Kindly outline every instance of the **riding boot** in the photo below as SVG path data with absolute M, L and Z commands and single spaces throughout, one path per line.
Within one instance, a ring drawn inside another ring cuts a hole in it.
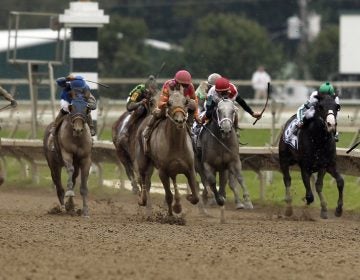
M 96 135 L 96 131 L 92 118 L 91 114 L 90 112 L 87 116 L 87 123 L 90 129 L 91 136 L 95 136 Z
M 240 139 L 240 134 L 238 122 L 238 115 L 239 114 L 235 113 L 234 124 L 234 128 L 238 139 Z
M 337 130 L 334 135 L 334 139 L 336 143 L 337 142 L 339 141 L 339 134 Z
M 152 114 L 150 119 L 149 122 L 145 128 L 142 133 L 144 146 L 144 153 L 148 155 L 150 151 L 149 142 L 150 136 L 152 132 L 154 126 L 156 122 L 159 118 L 154 114 Z

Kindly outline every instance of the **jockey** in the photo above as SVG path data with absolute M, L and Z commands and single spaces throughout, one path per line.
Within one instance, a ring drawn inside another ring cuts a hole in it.
M 222 77 L 216 80 L 215 86 L 211 87 L 208 93 L 206 103 L 206 112 L 201 120 L 203 124 L 207 119 L 211 119 L 212 114 L 217 104 L 221 99 L 226 98 L 231 99 L 229 100 L 235 101 L 247 112 L 252 116 L 257 119 L 261 119 L 261 113 L 253 111 L 244 100 L 239 95 L 235 85 L 231 83 L 228 79 Z M 237 119 L 234 122 L 235 128 L 238 128 Z
M 164 83 L 160 96 L 157 107 L 153 110 L 152 116 L 147 126 L 143 132 L 143 137 L 147 143 L 154 125 L 158 119 L 162 118 L 162 113 L 165 108 L 169 98 L 170 91 L 175 90 L 175 89 L 179 90 L 181 85 L 184 89 L 184 96 L 188 98 L 191 103 L 188 110 L 188 124 L 191 128 L 194 118 L 198 121 L 198 102 L 194 87 L 191 80 L 192 80 L 191 74 L 185 70 L 181 70 L 176 73 L 174 78 L 169 80 Z
M 205 109 L 205 103 L 208 91 L 209 91 L 211 87 L 215 85 L 216 80 L 219 78 L 221 78 L 221 75 L 217 73 L 213 73 L 209 75 L 207 81 L 202 81 L 195 91 L 196 97 L 197 95 L 198 101 L 199 113 L 203 112 Z
M 10 105 L 13 107 L 16 107 L 17 105 L 17 101 L 12 97 L 10 93 L 8 93 L 5 89 L 0 86 L 0 95 L 6 99 L 8 101 L 10 101 Z
M 338 110 L 340 110 L 340 106 L 339 97 L 335 95 L 335 91 L 333 86 L 332 86 L 330 82 L 326 82 L 322 84 L 321 84 L 318 90 L 314 91 L 306 102 L 298 108 L 296 116 L 296 124 L 294 127 L 293 134 L 297 134 L 298 130 L 303 126 L 304 116 L 307 120 L 313 117 L 315 112 L 314 107 L 318 101 L 317 96 L 326 95 L 334 96 L 336 104 L 338 104 Z M 338 133 L 337 130 L 334 136 L 336 142 L 338 142 Z
M 128 140 L 129 134 L 129 129 L 136 120 L 141 117 L 146 115 L 149 108 L 144 104 L 148 104 L 150 98 L 152 98 L 157 92 L 157 84 L 154 76 L 150 75 L 146 83 L 144 84 L 140 84 L 136 86 L 130 92 L 127 101 L 126 108 L 128 112 L 132 112 L 128 122 L 125 125 L 121 132 L 121 135 L 119 141 L 123 142 Z
M 69 113 L 69 106 L 72 100 L 72 95 L 80 93 L 84 95 L 84 97 L 88 103 L 87 107 L 91 110 L 96 110 L 96 101 L 95 97 L 91 94 L 89 86 L 86 83 L 82 76 L 78 76 L 68 75 L 70 76 L 58 78 L 56 81 L 57 85 L 62 88 L 60 104 L 61 107 L 60 111 L 54 121 L 53 126 L 51 129 L 51 134 L 54 136 L 57 128 L 61 121 L 64 116 Z M 91 135 L 93 136 L 96 134 L 93 122 L 90 113 L 88 115 L 87 122 L 89 126 Z

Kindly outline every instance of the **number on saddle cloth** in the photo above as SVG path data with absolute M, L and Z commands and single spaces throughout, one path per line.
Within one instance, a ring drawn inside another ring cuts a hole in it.
M 285 130 L 283 139 L 285 143 L 286 143 L 295 149 L 298 149 L 298 137 L 293 132 L 295 128 L 297 122 L 296 118 L 292 121 L 291 121 Z

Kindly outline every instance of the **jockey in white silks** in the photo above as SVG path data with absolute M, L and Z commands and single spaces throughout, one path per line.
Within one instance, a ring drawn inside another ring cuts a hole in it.
M 298 130 L 303 126 L 303 123 L 304 119 L 312 119 L 315 113 L 315 109 L 314 107 L 319 100 L 318 100 L 317 96 L 322 95 L 327 95 L 334 96 L 336 104 L 338 104 L 338 110 L 340 110 L 340 103 L 339 98 L 335 93 L 334 87 L 328 82 L 326 82 L 321 85 L 317 91 L 312 92 L 312 93 L 307 101 L 302 105 L 298 108 L 296 116 L 296 126 L 294 126 L 293 134 L 297 134 Z M 334 136 L 337 143 L 338 139 L 338 133 L 337 130 Z

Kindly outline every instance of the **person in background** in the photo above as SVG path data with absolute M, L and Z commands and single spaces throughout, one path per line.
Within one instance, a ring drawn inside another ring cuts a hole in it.
M 267 84 L 271 82 L 271 78 L 269 74 L 266 72 L 264 67 L 263 66 L 259 66 L 257 70 L 253 73 L 251 81 L 252 85 L 253 88 L 255 92 L 254 99 L 266 99 L 267 95 Z

